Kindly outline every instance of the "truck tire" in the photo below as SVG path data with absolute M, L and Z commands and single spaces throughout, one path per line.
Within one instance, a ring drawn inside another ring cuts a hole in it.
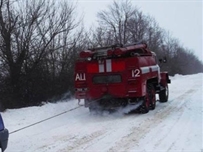
M 169 93 L 168 89 L 168 85 L 166 85 L 166 87 L 162 90 L 159 92 L 159 102 L 163 103 L 168 101 L 168 97 Z
M 153 85 L 151 83 L 149 86 L 150 92 L 149 96 L 150 95 L 149 99 L 150 97 L 150 109 L 153 110 L 156 108 L 156 91 Z
M 152 85 L 148 84 L 147 83 L 146 91 L 146 95 L 145 95 L 141 110 L 141 114 L 142 112 L 144 114 L 149 112 L 150 106 L 150 94 L 151 90 L 150 92 L 151 88 L 150 86 Z
M 89 111 L 91 112 L 95 112 L 97 110 L 95 108 L 89 107 Z
M 89 107 L 89 112 L 95 114 L 103 114 L 101 113 L 105 110 L 100 106 L 96 105 L 92 105 L 90 106 Z
M 89 107 L 89 110 L 91 114 L 101 114 L 102 112 L 102 110 L 98 108 Z

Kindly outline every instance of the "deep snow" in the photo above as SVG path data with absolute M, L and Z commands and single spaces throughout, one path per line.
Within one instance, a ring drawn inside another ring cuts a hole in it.
M 177 152 L 181 151 L 190 152 L 201 152 L 203 145 L 203 120 L 202 116 L 203 110 L 203 74 L 187 75 L 188 76 L 176 75 L 170 79 L 172 83 L 169 86 L 169 101 L 166 103 L 161 103 L 157 102 L 157 106 L 155 110 L 151 111 L 147 114 L 142 114 L 124 115 L 120 112 L 111 114 L 105 113 L 98 115 L 90 114 L 88 109 L 82 106 L 76 109 L 63 114 L 56 117 L 17 132 L 14 131 L 34 123 L 40 121 L 78 106 L 77 101 L 73 99 L 69 101 L 62 101 L 55 104 L 51 103 L 46 104 L 40 107 L 33 107 L 8 110 L 2 114 L 6 128 L 11 132 L 8 145 L 6 152 L 58 152 L 81 151 L 87 151 L 91 152 L 98 151 L 112 152 L 123 151 L 149 151 L 158 152 L 173 151 Z

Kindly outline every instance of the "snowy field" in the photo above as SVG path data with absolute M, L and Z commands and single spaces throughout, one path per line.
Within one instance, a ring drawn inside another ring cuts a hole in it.
M 111 114 L 105 113 L 98 115 L 90 114 L 88 109 L 78 105 L 76 100 L 62 101 L 56 104 L 49 103 L 42 106 L 8 110 L 2 114 L 6 128 L 8 128 L 10 133 L 8 147 L 5 152 L 68 152 L 72 151 L 76 152 L 80 151 L 95 152 L 116 152 L 120 151 L 125 152 L 129 151 L 136 152 L 202 152 L 203 142 L 203 107 L 203 74 L 196 74 L 184 76 L 178 75 L 171 77 L 171 83 L 169 86 L 169 101 L 166 103 L 157 103 L 156 109 L 146 114 L 140 114 L 124 115 L 120 112 Z M 51 117 L 58 114 L 61 114 L 55 117 Z M 46 119 L 46 121 L 41 121 Z

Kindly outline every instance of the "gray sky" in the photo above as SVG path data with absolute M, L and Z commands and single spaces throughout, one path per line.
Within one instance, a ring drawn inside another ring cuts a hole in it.
M 203 50 L 202 46 L 203 40 L 202 28 L 203 24 L 203 4 L 202 0 L 132 0 L 132 4 L 141 10 L 144 14 L 149 15 L 155 18 L 158 23 L 160 27 L 170 32 L 172 36 L 178 39 L 183 46 L 193 51 L 198 58 L 203 61 Z M 84 23 L 86 27 L 90 27 L 92 24 L 96 25 L 96 16 L 98 11 L 108 8 L 106 7 L 114 1 L 112 0 L 78 0 L 78 9 L 85 15 L 84 19 Z

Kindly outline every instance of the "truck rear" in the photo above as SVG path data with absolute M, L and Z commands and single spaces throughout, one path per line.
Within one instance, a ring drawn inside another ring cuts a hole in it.
M 109 110 L 127 106 L 128 105 L 140 105 L 135 109 L 143 113 L 147 113 L 151 109 L 155 109 L 156 103 L 156 93 L 158 93 L 160 98 L 161 102 L 168 102 L 168 83 L 170 83 L 169 77 L 167 72 L 160 72 L 155 53 L 151 52 L 147 47 L 146 43 L 136 43 L 134 44 L 126 45 L 102 47 L 98 48 L 89 49 L 81 52 L 80 57 L 76 63 L 75 68 L 75 95 L 76 99 L 84 99 L 85 103 L 85 107 L 89 107 L 90 111 L 97 110 Z

